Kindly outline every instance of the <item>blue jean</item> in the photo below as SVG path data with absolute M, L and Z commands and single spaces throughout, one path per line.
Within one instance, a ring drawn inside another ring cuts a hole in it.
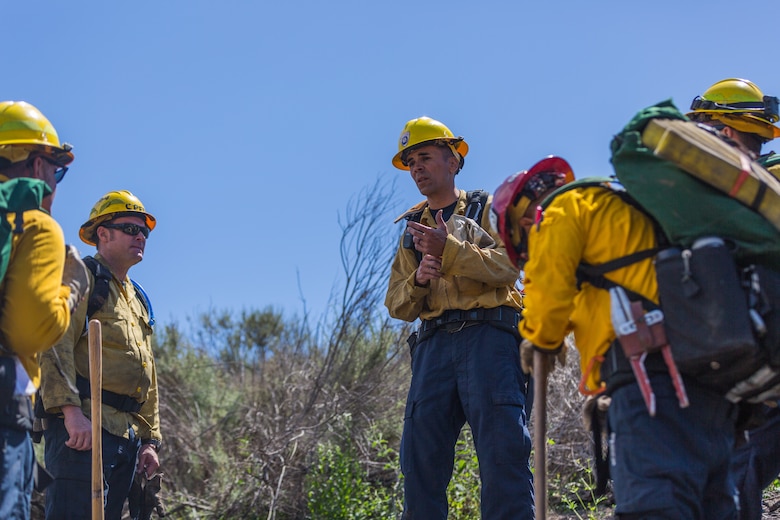
M 734 443 L 735 407 L 720 395 L 707 390 L 686 379 L 685 383 L 690 404 L 687 408 L 680 408 L 668 373 L 650 374 L 650 379 L 657 401 L 657 412 L 655 418 L 649 415 L 636 382 L 617 388 L 613 393 L 608 416 L 610 428 L 611 471 L 616 503 L 616 517 L 620 519 L 716 520 L 737 519 L 736 490 L 729 468 Z
M 50 420 L 47 428 L 44 432 L 46 468 L 55 479 L 46 489 L 46 500 L 45 507 L 47 520 L 82 520 L 91 517 L 91 451 L 76 451 L 64 445 L 69 436 L 62 419 L 55 418 Z M 140 441 L 129 427 L 130 438 L 127 439 L 102 431 L 102 451 L 103 463 L 105 520 L 120 520 L 123 506 L 127 498 L 134 476 Z
M 417 346 L 413 354 L 412 365 L 413 373 L 406 406 L 400 453 L 401 468 L 404 475 L 404 519 L 435 520 L 447 518 L 448 508 L 446 489 L 452 476 L 455 444 L 466 420 L 472 429 L 479 464 L 482 487 L 481 500 L 481 518 L 493 520 L 520 520 L 534 518 L 532 475 L 529 466 L 531 443 L 526 419 L 527 377 L 521 372 L 517 339 L 512 333 L 497 329 L 485 322 L 451 333 L 441 329 Z
M 736 449 L 732 458 L 731 467 L 740 496 L 740 520 L 762 520 L 762 497 L 764 488 L 771 484 L 780 472 L 780 407 L 765 407 L 766 421 L 760 426 L 748 432 L 748 441 Z
M 33 471 L 35 460 L 32 443 L 27 431 L 4 426 L 0 426 L 0 441 L 2 445 L 0 452 L 0 517 L 4 520 L 26 520 L 30 519 L 31 496 L 33 488 Z

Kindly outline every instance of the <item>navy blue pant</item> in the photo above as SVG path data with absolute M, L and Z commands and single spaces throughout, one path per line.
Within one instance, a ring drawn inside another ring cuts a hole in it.
M 780 472 L 780 407 L 765 407 L 766 423 L 748 432 L 748 441 L 736 449 L 732 458 L 731 467 L 740 496 L 740 520 L 762 520 L 762 497 L 764 488 L 771 484 Z
M 472 429 L 479 464 L 482 487 L 481 500 L 482 519 L 499 520 L 521 520 L 534 518 L 532 475 L 529 466 L 531 444 L 526 415 L 527 380 L 520 367 L 518 341 L 512 333 L 497 329 L 485 322 L 451 333 L 441 329 L 417 346 L 413 354 L 412 365 L 413 373 L 406 406 L 400 454 L 401 469 L 404 475 L 404 519 L 431 520 L 446 519 L 448 512 L 446 490 L 453 471 L 455 443 L 466 420 Z
M 616 517 L 620 519 L 665 520 L 735 520 L 737 515 L 736 490 L 729 468 L 734 443 L 735 407 L 718 394 L 700 387 L 689 380 L 685 381 L 690 404 L 688 408 L 680 409 L 668 374 L 651 374 L 650 379 L 657 401 L 657 415 L 650 418 L 636 382 L 620 387 L 613 392 L 608 416 L 610 428 L 611 469 L 616 503 Z
M 44 433 L 45 443 L 45 461 L 47 470 L 53 475 L 54 480 L 46 489 L 46 520 L 83 520 L 91 517 L 91 451 L 76 451 L 64 445 L 69 436 L 62 419 L 51 419 Z M 127 439 L 102 431 L 102 441 L 105 507 L 105 520 L 120 520 L 123 506 L 128 495 L 134 476 L 138 451 L 140 447 L 140 440 L 134 436 L 133 430 L 129 428 L 131 438 Z
M 0 426 L 0 517 L 4 520 L 26 520 L 30 518 L 31 497 L 33 486 L 34 453 L 31 440 L 27 431 L 4 426 Z

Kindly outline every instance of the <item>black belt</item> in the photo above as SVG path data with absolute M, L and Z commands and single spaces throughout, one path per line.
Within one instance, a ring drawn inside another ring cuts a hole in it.
M 102 388 L 101 395 L 102 403 L 112 407 L 119 411 L 133 413 L 138 413 L 141 409 L 144 403 L 132 397 L 115 393 Z M 77 374 L 76 385 L 79 391 L 79 395 L 81 399 L 91 398 L 91 390 L 89 380 Z
M 422 320 L 420 328 L 420 334 L 425 333 L 436 329 L 443 326 L 454 324 L 465 324 L 471 322 L 497 322 L 516 330 L 519 322 L 519 310 L 508 306 L 501 306 L 494 308 L 478 308 L 466 310 L 453 309 L 444 311 L 441 315 L 429 320 Z

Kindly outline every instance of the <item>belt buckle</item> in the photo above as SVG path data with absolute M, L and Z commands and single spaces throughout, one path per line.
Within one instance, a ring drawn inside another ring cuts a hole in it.
M 444 328 L 448 333 L 453 334 L 457 333 L 463 330 L 468 324 L 474 322 L 467 321 L 457 321 L 451 322 L 444 327 Z

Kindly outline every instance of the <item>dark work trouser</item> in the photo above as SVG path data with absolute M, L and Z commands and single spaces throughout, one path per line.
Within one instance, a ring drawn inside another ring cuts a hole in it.
M 762 502 L 763 490 L 774 481 L 780 472 L 780 407 L 766 407 L 766 423 L 748 432 L 748 441 L 741 445 L 736 449 L 731 462 L 731 468 L 740 496 L 740 520 L 762 520 Z
M 735 520 L 737 512 L 735 485 L 728 468 L 733 450 L 736 413 L 735 407 L 719 394 L 703 388 L 686 378 L 685 382 L 690 404 L 687 408 L 680 408 L 669 375 L 665 373 L 650 373 L 650 381 L 656 397 L 657 411 L 655 418 L 649 415 L 636 381 L 614 389 L 608 416 L 610 431 L 611 470 L 616 503 L 616 517 L 622 520 L 680 520 Z
M 516 335 L 482 322 L 452 333 L 442 329 L 415 347 L 412 362 L 413 374 L 406 406 L 400 457 L 405 489 L 404 518 L 416 520 L 437 520 L 446 518 L 448 510 L 446 491 L 453 469 L 455 443 L 466 420 L 473 432 L 482 483 L 481 518 L 493 520 L 521 520 L 534 518 L 533 483 L 529 465 L 531 445 L 526 416 L 527 380 L 521 370 Z
M 65 444 L 69 437 L 62 418 L 54 418 L 49 420 L 47 428 L 44 433 L 45 443 L 45 461 L 47 470 L 53 475 L 54 480 L 46 489 L 46 520 L 81 520 L 91 518 L 91 450 L 79 451 L 68 448 Z M 140 441 L 129 427 L 130 438 L 127 439 L 102 431 L 102 442 L 105 503 L 105 520 L 120 520 L 123 506 L 129 492 L 133 480 Z

